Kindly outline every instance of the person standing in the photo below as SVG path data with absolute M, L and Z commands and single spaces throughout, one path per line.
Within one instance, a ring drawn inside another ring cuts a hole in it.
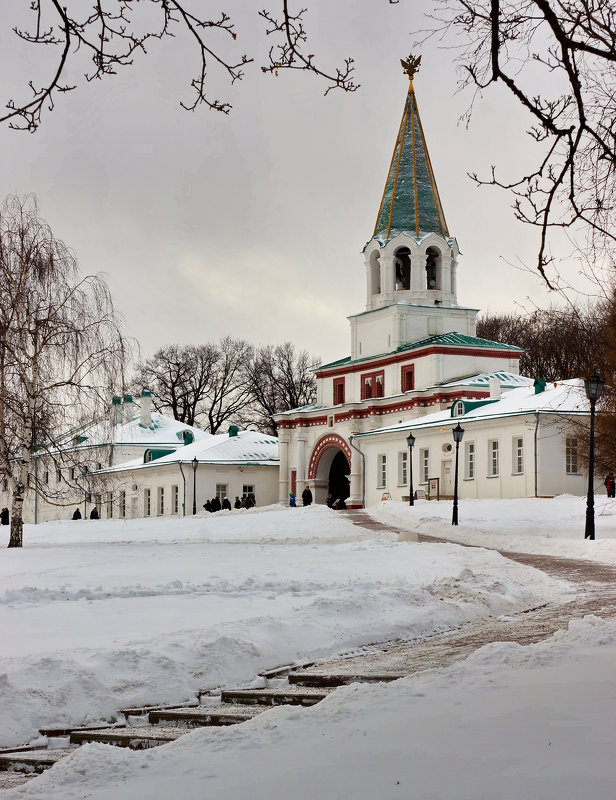
M 302 493 L 302 501 L 304 506 L 308 506 L 312 504 L 313 500 L 312 492 L 307 484 Z
M 99 518 L 99 514 L 98 510 L 96 506 L 94 506 L 91 511 L 90 515 L 90 519 L 94 520 L 98 520 Z
M 616 498 L 616 479 L 613 472 L 610 471 L 605 480 L 604 484 L 606 488 L 608 498 Z
M 231 511 L 231 505 L 230 500 L 226 497 L 225 497 L 222 502 L 222 510 L 226 510 Z
M 9 525 L 9 511 L 7 507 L 4 507 L 0 513 L 0 523 L 3 525 Z
M 211 509 L 213 513 L 220 511 L 222 507 L 220 499 L 217 496 L 211 499 Z
M 242 507 L 242 503 L 238 496 L 236 496 L 235 499 L 234 508 L 237 509 L 241 508 Z
M 289 492 L 289 506 L 292 507 L 296 507 L 296 500 L 295 496 L 293 492 Z
M 76 508 L 72 516 L 72 520 L 80 520 L 82 517 L 81 513 L 79 508 Z

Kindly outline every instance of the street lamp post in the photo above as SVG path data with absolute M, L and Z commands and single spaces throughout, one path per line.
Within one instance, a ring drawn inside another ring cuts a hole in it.
M 411 431 L 406 439 L 409 450 L 409 492 L 410 490 L 409 505 L 414 507 L 414 501 L 413 476 L 412 455 L 413 449 L 415 442 L 415 438 Z
M 592 376 L 585 380 L 585 390 L 591 406 L 591 418 L 590 433 L 589 456 L 588 486 L 585 531 L 585 539 L 595 540 L 594 497 L 594 489 L 593 485 L 594 473 L 594 430 L 595 408 L 597 402 L 600 398 L 603 390 L 604 381 L 595 371 Z
M 459 445 L 463 437 L 464 431 L 459 422 L 452 432 L 454 440 L 456 445 L 455 462 L 454 491 L 452 525 L 458 526 L 458 474 L 459 452 Z
M 193 515 L 196 515 L 196 475 L 199 462 L 198 461 L 197 457 L 194 457 L 192 461 L 193 477 L 193 512 L 192 510 Z

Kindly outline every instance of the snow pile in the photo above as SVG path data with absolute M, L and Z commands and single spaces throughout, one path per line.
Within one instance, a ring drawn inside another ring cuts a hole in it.
M 586 498 L 566 495 L 553 498 L 520 499 L 463 499 L 459 501 L 459 527 L 451 526 L 452 502 L 419 500 L 411 507 L 405 503 L 393 501 L 380 502 L 366 510 L 375 518 L 407 531 L 442 537 L 464 543 L 510 551 L 547 554 L 600 561 L 606 563 L 616 563 L 616 501 L 605 497 L 595 497 L 595 513 L 596 541 L 584 540 L 586 505 Z
M 244 800 L 249 797 L 261 800 L 304 800 L 346 798 L 357 800 L 420 798 L 435 800 L 474 800 L 478 798 L 562 800 L 592 795 L 593 800 L 613 800 L 616 775 L 613 756 L 616 746 L 616 697 L 612 672 L 616 657 L 616 622 L 587 617 L 545 641 L 525 647 L 509 643 L 493 643 L 451 667 L 380 685 L 357 684 L 341 688 L 313 708 L 275 708 L 238 727 L 199 729 L 171 744 L 151 750 L 133 752 L 100 745 L 86 745 L 45 774 L 10 794 L 30 800 L 75 800 L 86 796 L 92 800 L 132 800 L 136 797 L 163 800 L 171 796 L 189 800 Z
M 293 509 L 277 507 L 181 519 L 64 521 L 26 527 L 23 550 L 4 549 L 0 558 L 0 623 L 4 644 L 0 661 L 0 745 L 20 744 L 32 738 L 39 727 L 63 724 L 86 724 L 109 718 L 127 705 L 180 702 L 194 697 L 200 689 L 250 682 L 259 671 L 285 663 L 324 658 L 379 641 L 420 637 L 494 615 L 514 613 L 570 591 L 569 585 L 509 561 L 494 552 L 464 548 L 454 545 L 399 542 L 397 535 L 369 532 L 323 506 Z

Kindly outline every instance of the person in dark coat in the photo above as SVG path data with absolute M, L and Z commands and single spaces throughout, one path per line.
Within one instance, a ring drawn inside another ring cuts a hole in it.
M 334 499 L 331 493 L 327 495 L 326 504 L 329 508 L 333 508 L 335 500 Z
M 81 512 L 80 511 L 77 507 L 73 513 L 72 518 L 74 520 L 78 520 L 82 518 Z
M 9 511 L 7 507 L 4 507 L 0 513 L 0 523 L 3 525 L 9 525 Z
M 313 496 L 309 486 L 306 486 L 302 493 L 302 501 L 304 506 L 309 506 L 313 501 Z
M 204 505 L 203 503 L 203 507 L 206 511 L 211 513 L 212 512 L 211 501 L 209 500 L 208 499 Z
M 212 512 L 216 512 L 221 510 L 222 507 L 220 499 L 218 497 L 214 497 L 213 499 L 212 497 L 211 504 Z
M 99 513 L 95 505 L 91 511 L 90 515 L 90 519 L 96 520 L 99 519 Z
M 231 510 L 231 504 L 229 499 L 225 497 L 222 502 L 222 510 Z
M 607 476 L 605 480 L 604 484 L 606 488 L 608 498 L 614 498 L 616 495 L 616 479 L 613 472 L 610 472 Z
M 236 496 L 235 499 L 234 508 L 237 509 L 241 508 L 242 507 L 242 503 L 238 496 Z

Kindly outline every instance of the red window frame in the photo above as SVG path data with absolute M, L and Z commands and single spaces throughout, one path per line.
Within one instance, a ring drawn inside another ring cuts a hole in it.
M 414 390 L 415 386 L 414 381 L 414 365 L 405 365 L 401 367 L 401 391 L 404 392 Z
M 339 378 L 333 378 L 333 401 L 334 405 L 344 404 L 345 400 L 345 377 Z
M 372 373 L 366 373 L 361 376 L 361 399 L 379 398 L 384 396 L 384 370 L 380 370 Z M 380 391 L 377 390 L 380 385 Z M 380 377 L 380 383 L 378 380 Z

